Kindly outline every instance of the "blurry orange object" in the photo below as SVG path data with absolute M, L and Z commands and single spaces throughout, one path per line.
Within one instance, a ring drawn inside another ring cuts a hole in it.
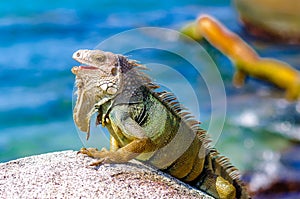
M 219 22 L 215 19 L 210 16 L 206 15 L 201 15 L 197 21 L 197 25 L 201 35 L 223 53 L 229 57 L 234 62 L 238 60 L 251 61 L 256 61 L 259 57 L 255 51 L 245 42 L 237 35 L 229 30 Z
M 197 23 L 197 29 L 204 38 L 209 41 L 212 45 L 218 49 L 224 54 L 229 57 L 236 67 L 236 72 L 234 78 L 234 84 L 237 86 L 242 86 L 247 75 L 253 77 L 271 82 L 277 86 L 286 90 L 286 98 L 289 100 L 298 100 L 300 96 L 300 73 L 295 69 L 288 64 L 274 59 L 265 58 L 261 58 L 253 49 L 236 34 L 232 32 L 214 18 L 207 15 L 203 15 L 198 18 Z

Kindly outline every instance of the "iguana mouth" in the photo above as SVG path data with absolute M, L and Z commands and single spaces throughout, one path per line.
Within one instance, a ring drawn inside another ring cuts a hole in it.
M 71 70 L 73 74 L 77 75 L 78 71 L 83 69 L 84 70 L 96 70 L 99 68 L 92 66 L 80 65 L 82 66 L 74 66 Z
M 80 68 L 78 69 L 82 69 L 93 70 L 97 70 L 98 68 L 99 67 L 89 66 L 82 65 L 78 67 Z

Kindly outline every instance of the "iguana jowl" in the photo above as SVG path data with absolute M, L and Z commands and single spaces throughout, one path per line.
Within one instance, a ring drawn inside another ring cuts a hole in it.
M 87 133 L 88 139 L 90 128 L 90 117 L 97 112 L 97 124 L 101 124 L 110 131 L 110 150 L 103 149 L 99 151 L 92 148 L 82 148 L 80 152 L 99 160 L 91 165 L 106 163 L 123 163 L 135 158 L 152 165 L 163 171 L 208 193 L 216 198 L 248 198 L 247 191 L 239 179 L 239 174 L 236 168 L 229 163 L 227 158 L 220 156 L 218 152 L 209 146 L 209 140 L 204 130 L 199 127 L 199 123 L 177 102 L 175 96 L 168 92 L 154 92 L 158 86 L 151 82 L 150 78 L 141 71 L 146 68 L 133 60 L 129 60 L 124 56 L 98 50 L 78 50 L 73 54 L 73 58 L 85 66 L 73 66 L 72 71 L 76 76 L 77 100 L 73 113 L 74 121 L 80 130 Z

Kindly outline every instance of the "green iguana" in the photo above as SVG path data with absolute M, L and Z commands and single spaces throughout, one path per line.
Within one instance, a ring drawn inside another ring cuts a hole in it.
M 124 56 L 98 50 L 79 50 L 73 54 L 73 58 L 84 65 L 72 67 L 72 72 L 76 75 L 77 99 L 73 112 L 74 121 L 80 130 L 87 133 L 88 140 L 90 128 L 90 117 L 97 112 L 97 125 L 101 124 L 110 131 L 110 150 L 103 149 L 99 150 L 92 148 L 82 148 L 79 152 L 99 160 L 91 165 L 98 165 L 104 163 L 124 163 L 134 158 L 149 164 L 197 188 L 206 192 L 216 198 L 249 198 L 248 193 L 239 178 L 239 174 L 236 168 L 229 163 L 228 159 L 222 156 L 214 149 L 209 146 L 209 140 L 205 131 L 199 127 L 200 122 L 196 121 L 178 102 L 170 92 L 154 92 L 157 87 L 143 71 L 146 67 L 128 59 Z

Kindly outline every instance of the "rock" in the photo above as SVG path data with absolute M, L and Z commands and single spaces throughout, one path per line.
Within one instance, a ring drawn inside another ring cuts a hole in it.
M 97 169 L 88 165 L 94 160 L 74 151 L 63 151 L 22 158 L 5 163 L 0 163 L 0 198 L 211 198 L 211 197 L 181 182 L 176 179 L 153 168 L 145 165 L 137 161 L 132 161 L 126 164 L 107 164 L 99 166 Z

